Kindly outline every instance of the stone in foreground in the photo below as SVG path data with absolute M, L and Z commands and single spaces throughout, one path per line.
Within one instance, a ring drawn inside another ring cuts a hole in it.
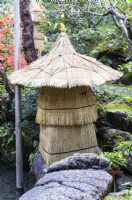
M 35 188 L 34 188 L 23 195 L 20 199 L 21 200 L 72 200 L 101 200 L 108 192 L 111 186 L 112 182 L 112 177 L 106 170 L 109 165 L 108 161 L 104 158 L 91 153 L 92 154 L 75 154 L 71 157 L 60 161 L 55 163 L 51 166 L 49 167 L 48 174 L 47 174 L 37 182 Z

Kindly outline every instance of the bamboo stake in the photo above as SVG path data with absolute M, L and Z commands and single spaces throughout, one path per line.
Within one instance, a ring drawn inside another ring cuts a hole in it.
M 23 167 L 22 150 L 22 141 L 21 124 L 21 90 L 20 86 L 16 85 L 15 88 L 15 121 L 16 139 L 16 188 L 18 193 L 17 194 L 19 198 L 23 192 Z M 18 70 L 20 67 L 20 0 L 14 0 L 14 26 L 15 44 L 15 70 Z

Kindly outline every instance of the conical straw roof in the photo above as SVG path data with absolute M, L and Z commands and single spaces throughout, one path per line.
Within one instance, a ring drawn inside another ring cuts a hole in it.
M 83 55 L 76 52 L 73 47 L 66 33 L 65 29 L 62 29 L 60 35 L 55 43 L 54 47 L 49 54 L 39 58 L 28 66 L 24 68 L 14 72 L 9 78 L 10 82 L 13 84 L 21 85 L 29 87 L 39 87 L 46 86 L 62 88 L 67 87 L 71 88 L 77 86 L 88 86 L 92 87 L 94 85 L 99 85 L 111 80 L 115 80 L 121 77 L 122 73 L 115 70 L 107 66 L 106 66 L 99 62 L 94 58 Z
M 41 17 L 42 13 L 46 10 L 45 9 L 42 5 L 41 2 L 39 2 L 35 0 L 30 0 L 30 10 L 33 23 L 34 22 L 41 22 L 42 18 Z

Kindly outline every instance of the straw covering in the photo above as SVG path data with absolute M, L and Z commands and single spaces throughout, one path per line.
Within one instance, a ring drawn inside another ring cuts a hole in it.
M 97 145 L 97 141 L 95 132 L 95 128 L 93 124 L 87 124 L 89 125 L 71 126 L 47 126 L 41 125 L 40 128 L 40 140 L 39 149 L 46 162 L 47 166 L 57 161 L 70 156 L 74 153 L 99 153 Z
M 9 78 L 12 84 L 34 87 L 42 87 L 38 102 L 36 121 L 40 126 L 40 140 L 39 149 L 47 164 L 49 165 L 54 162 L 71 155 L 75 152 L 91 152 L 98 153 L 97 141 L 95 132 L 94 123 L 97 119 L 97 112 L 95 104 L 95 98 L 91 89 L 92 86 L 102 84 L 109 80 L 115 80 L 122 76 L 123 74 L 109 67 L 104 65 L 93 58 L 76 53 L 64 29 L 62 29 L 61 33 L 56 42 L 51 52 L 35 61 L 26 68 L 14 72 Z
M 38 107 L 37 112 L 36 121 L 38 124 L 49 125 L 79 125 L 88 124 L 96 121 L 98 116 L 97 117 L 97 112 L 95 104 L 95 98 L 92 91 L 90 87 L 77 87 L 69 89 L 67 88 L 59 89 L 61 88 L 54 88 L 42 87 L 40 95 L 38 101 Z
M 95 98 L 92 91 L 90 87 L 82 86 L 83 87 L 64 88 L 42 87 L 40 95 L 38 99 L 38 107 L 37 111 L 36 122 L 40 124 L 40 140 L 39 149 L 47 164 L 48 165 L 63 158 L 71 156 L 74 152 L 91 152 L 98 153 L 97 141 L 95 132 L 95 128 L 93 123 L 96 121 L 98 116 L 95 104 Z
M 31 15 L 33 22 L 41 22 L 42 19 L 41 16 L 44 11 L 44 7 L 42 6 L 41 2 L 34 0 L 30 0 L 30 9 Z
M 13 73 L 9 78 L 9 79 L 12 84 L 16 84 L 31 87 L 40 87 L 45 86 L 65 88 L 69 87 L 69 88 L 77 86 L 90 86 L 102 84 L 107 81 L 111 80 L 115 80 L 121 77 L 122 73 L 102 64 L 95 59 L 78 53 L 75 51 L 64 29 L 62 29 L 61 33 L 56 42 L 52 50 L 49 54 L 42 57 L 38 59 L 32 63 L 27 67 L 19 70 Z

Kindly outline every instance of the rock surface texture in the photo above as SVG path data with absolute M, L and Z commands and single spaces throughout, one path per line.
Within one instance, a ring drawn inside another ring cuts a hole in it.
M 33 171 L 35 176 L 37 182 L 40 178 L 41 178 L 47 173 L 47 169 L 46 164 L 43 158 L 39 155 L 40 156 L 35 157 L 33 161 L 32 168 Z
M 108 172 L 110 169 L 110 165 L 108 161 L 104 157 L 96 155 L 97 154 L 88 153 L 90 154 L 83 153 L 85 154 L 74 154 L 73 156 L 55 163 L 51 165 L 48 169 L 48 170 L 47 174 L 36 183 L 35 187 L 23 195 L 20 199 L 21 200 L 77 200 L 101 200 L 108 192 L 111 186 L 112 182 L 112 178 L 110 174 Z
M 116 128 L 118 128 L 123 131 L 132 131 L 132 122 L 130 122 L 127 118 L 127 114 L 125 112 L 121 111 L 115 111 L 109 110 L 108 112 L 107 110 L 106 117 L 107 121 L 111 124 Z

